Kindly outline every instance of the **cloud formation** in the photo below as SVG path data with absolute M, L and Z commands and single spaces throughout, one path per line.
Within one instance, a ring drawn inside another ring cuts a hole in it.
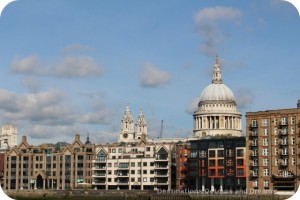
M 48 63 L 47 65 L 43 65 L 37 55 L 32 55 L 27 57 L 18 59 L 14 59 L 11 64 L 10 67 L 11 72 L 16 74 L 44 76 L 48 76 L 64 78 L 80 78 L 90 76 L 101 76 L 104 71 L 104 67 L 97 63 L 92 57 L 88 56 L 66 56 L 62 58 L 59 62 L 55 63 Z
M 42 92 L 31 94 L 33 93 L 26 93 L 20 94 L 3 89 L 0 89 L 0 121 L 5 122 L 13 122 L 19 126 L 24 130 L 28 131 L 27 135 L 37 138 L 48 138 L 51 131 L 55 134 L 62 134 L 65 130 L 65 134 L 71 133 L 75 126 L 94 125 L 94 124 L 101 125 L 109 125 L 111 122 L 114 115 L 113 111 L 109 109 L 103 104 L 98 106 L 98 110 L 84 111 L 81 106 L 72 105 L 69 98 L 66 97 L 64 93 L 58 90 L 53 90 Z
M 194 114 L 194 112 L 198 110 L 198 108 L 199 98 L 195 98 L 187 105 L 186 110 L 186 112 L 189 114 Z
M 169 74 L 169 73 L 166 72 L 159 69 L 153 65 L 151 64 L 147 64 L 142 70 L 140 78 L 140 85 L 143 87 L 150 87 L 155 88 L 164 86 L 168 83 L 169 83 L 171 78 Z
M 247 108 L 253 104 L 254 95 L 253 94 L 251 90 L 247 88 L 240 88 L 235 94 L 237 105 L 239 109 L 243 110 Z
M 226 36 L 219 26 L 221 22 L 227 21 L 231 22 L 233 21 L 237 22 L 243 15 L 241 11 L 237 9 L 230 7 L 224 7 L 218 6 L 216 7 L 206 8 L 202 9 L 195 13 L 194 18 L 197 33 L 202 37 L 204 41 L 200 48 L 201 52 L 207 55 L 211 56 L 216 54 L 218 49 L 227 36 Z

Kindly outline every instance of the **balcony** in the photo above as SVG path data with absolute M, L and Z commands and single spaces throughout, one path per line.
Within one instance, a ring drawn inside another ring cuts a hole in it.
M 107 175 L 104 173 L 97 173 L 92 175 L 93 178 L 100 177 L 105 177 Z
M 106 167 L 92 167 L 92 170 L 95 171 L 106 170 Z
M 105 185 L 106 183 L 106 181 L 94 181 L 93 180 L 92 185 Z
M 284 168 L 288 167 L 288 162 L 280 162 L 279 165 L 279 167 Z
M 252 147 L 257 146 L 258 146 L 258 142 L 257 141 L 253 142 L 255 141 L 250 141 L 250 146 L 254 146 Z
M 92 160 L 92 163 L 106 163 L 106 159 L 102 160 Z
M 157 164 L 159 165 L 155 165 L 155 169 L 168 169 L 168 164 L 163 164 L 165 165 L 159 164 L 161 165 Z

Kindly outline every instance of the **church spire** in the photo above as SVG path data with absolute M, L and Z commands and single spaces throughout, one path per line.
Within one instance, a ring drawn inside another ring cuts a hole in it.
M 222 83 L 221 72 L 220 66 L 219 62 L 218 55 L 216 55 L 215 64 L 214 66 L 213 77 L 212 83 L 216 84 L 220 84 Z

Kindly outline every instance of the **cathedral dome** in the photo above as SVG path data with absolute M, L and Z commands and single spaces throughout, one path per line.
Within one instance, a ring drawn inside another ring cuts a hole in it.
M 199 106 L 205 104 L 212 104 L 210 103 L 216 104 L 214 103 L 219 104 L 219 103 L 224 104 L 231 104 L 236 105 L 235 98 L 233 93 L 230 88 L 223 84 L 221 76 L 221 71 L 218 59 L 216 56 L 216 62 L 214 68 L 212 83 L 205 88 L 202 92 L 200 97 Z
M 230 88 L 228 87 L 224 84 L 217 84 L 213 83 L 209 85 L 202 91 L 202 93 L 200 97 L 200 102 L 205 101 L 225 101 L 234 102 L 235 100 L 234 95 Z

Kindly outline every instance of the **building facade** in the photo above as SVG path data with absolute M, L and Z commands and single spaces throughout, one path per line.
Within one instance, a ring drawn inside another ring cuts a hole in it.
M 37 146 L 29 145 L 25 136 L 23 136 L 20 144 L 12 148 L 5 154 L 4 161 L 4 189 L 9 190 L 17 190 L 22 189 L 26 190 L 41 189 L 50 189 L 54 190 L 59 189 L 70 189 L 82 186 L 82 184 L 86 184 L 91 185 L 92 181 L 92 162 L 94 154 L 94 145 L 88 143 L 84 145 L 80 140 L 80 136 L 76 133 L 74 141 L 72 144 L 44 144 Z
M 121 121 L 121 129 L 118 142 L 106 145 L 96 145 L 95 149 L 96 153 L 95 158 L 93 161 L 93 180 L 92 184 L 95 189 L 111 189 L 142 190 L 153 190 L 162 189 L 169 190 L 175 187 L 175 159 L 174 142 L 165 140 L 156 141 L 148 138 L 147 127 L 147 123 L 141 110 L 135 125 L 129 107 L 127 106 L 122 120 Z
M 282 191 L 295 191 L 299 188 L 300 174 L 300 124 L 300 100 L 299 100 L 296 108 L 272 110 L 253 112 L 247 112 L 246 115 L 247 139 L 248 156 L 249 160 L 248 166 L 248 188 L 253 189 L 262 190 L 264 189 Z
M 238 191 L 246 189 L 246 144 L 245 137 L 225 137 L 223 138 L 219 138 L 205 139 L 190 141 L 190 156 L 187 163 L 188 173 L 187 177 L 188 181 L 188 188 L 190 189 L 215 192 L 213 191 Z
M 4 152 L 4 151 L 17 145 L 17 137 L 18 133 L 17 128 L 16 126 L 11 124 L 6 124 L 8 125 L 3 125 L 1 129 L 0 136 L 0 152 Z

